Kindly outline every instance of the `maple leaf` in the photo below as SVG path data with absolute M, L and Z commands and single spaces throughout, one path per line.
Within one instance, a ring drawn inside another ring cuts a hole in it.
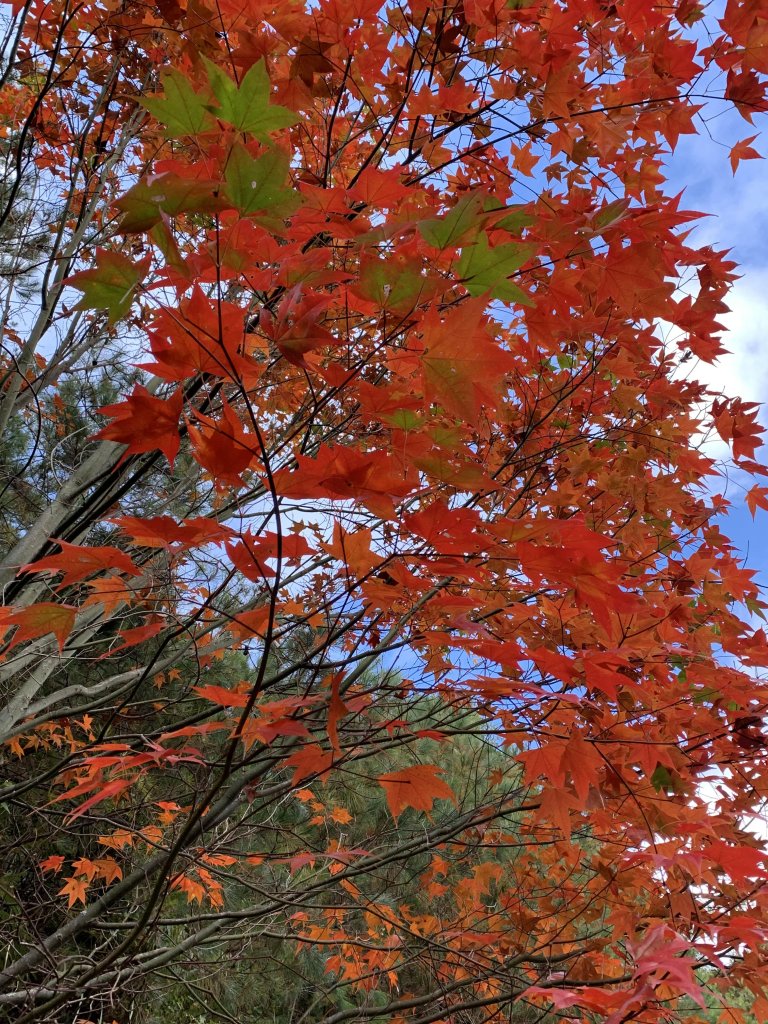
M 566 839 L 570 838 L 572 833 L 571 812 L 581 809 L 581 800 L 564 789 L 551 786 L 546 786 L 542 793 L 539 813 L 542 819 L 553 821 L 562 832 Z
M 418 227 L 420 233 L 429 244 L 439 249 L 443 249 L 466 242 L 467 236 L 471 234 L 476 235 L 479 229 L 477 216 L 481 208 L 481 197 L 476 195 L 470 195 L 459 200 L 448 213 L 439 218 L 426 220 L 419 222 Z
M 150 256 L 137 263 L 120 252 L 97 248 L 95 268 L 79 272 L 64 282 L 82 292 L 83 297 L 74 309 L 106 309 L 108 313 L 108 322 L 112 324 L 126 315 L 131 306 L 136 288 L 145 276 L 150 265 Z
M 329 45 L 326 41 L 308 36 L 304 36 L 301 40 L 291 65 L 291 78 L 298 77 L 311 89 L 315 74 L 325 74 L 333 70 L 333 66 L 326 56 Z
M 336 344 L 337 340 L 319 321 L 325 313 L 328 303 L 328 298 L 311 293 L 304 293 L 300 285 L 288 291 L 280 304 L 275 317 L 262 313 L 260 320 L 260 326 L 285 358 L 293 365 L 309 368 L 305 355 L 316 349 Z
M 143 368 L 166 380 L 178 382 L 197 373 L 204 373 L 219 376 L 235 375 L 240 368 L 247 370 L 240 352 L 244 335 L 244 318 L 242 310 L 233 304 L 224 302 L 212 303 L 197 285 L 190 298 L 182 301 L 178 308 L 161 307 L 154 317 L 150 334 L 150 347 L 156 362 L 143 364 Z
M 111 857 L 105 857 L 93 861 L 97 876 L 104 879 L 105 884 L 110 885 L 112 882 L 121 880 L 123 876 L 122 870 L 118 863 Z
M 420 262 L 407 254 L 396 253 L 386 258 L 375 256 L 365 256 L 361 259 L 358 276 L 353 286 L 353 291 L 376 306 L 401 314 L 411 313 L 419 304 L 428 298 L 430 290 L 436 286 L 430 283 L 423 274 Z
M 553 740 L 541 746 L 519 753 L 518 758 L 525 766 L 525 779 L 529 782 L 535 782 L 544 777 L 552 786 L 561 787 L 565 784 L 564 750 L 567 748 L 564 742 Z
M 303 722 L 291 717 L 272 718 L 268 715 L 260 715 L 261 709 L 257 709 L 254 715 L 245 722 L 239 732 L 233 734 L 237 739 L 241 740 L 246 751 L 257 741 L 265 745 L 271 744 L 278 736 L 289 736 L 306 738 L 310 736 L 309 730 Z
M 762 445 L 763 441 L 760 435 L 766 431 L 757 421 L 758 405 L 736 398 L 729 400 L 717 400 L 713 402 L 712 408 L 715 427 L 723 440 L 731 443 L 734 457 L 738 459 L 754 458 L 756 449 Z
M 394 514 L 393 498 L 405 497 L 417 484 L 418 478 L 414 468 L 406 465 L 395 456 L 382 451 L 364 452 L 330 446 L 325 446 L 315 459 L 299 456 L 296 470 L 281 469 L 274 476 L 274 484 L 278 492 L 285 497 L 328 497 L 338 499 L 358 498 L 374 512 L 386 518 Z
M 295 769 L 292 779 L 294 785 L 303 780 L 315 776 L 321 780 L 326 778 L 334 764 L 335 756 L 334 751 L 326 751 L 317 744 L 310 744 L 295 751 L 284 763 L 285 767 L 291 767 Z
M 768 878 L 768 871 L 765 866 L 766 855 L 763 850 L 751 846 L 741 845 L 733 845 L 721 840 L 716 840 L 709 845 L 708 853 L 723 870 L 734 879 L 741 879 Z
M 445 770 L 433 765 L 417 765 L 379 776 L 377 780 L 385 791 L 387 802 L 391 813 L 396 819 L 407 806 L 417 810 L 430 812 L 436 799 L 449 799 L 456 803 L 456 796 L 452 789 L 441 777 Z
M 174 879 L 171 883 L 171 888 L 180 890 L 185 893 L 188 903 L 197 902 L 201 904 L 206 895 L 206 890 L 203 884 L 188 874 L 182 874 Z
M 99 836 L 98 839 L 99 844 L 117 850 L 132 846 L 135 838 L 132 833 L 124 829 L 119 829 L 108 836 Z
M 753 519 L 755 519 L 757 507 L 768 511 L 768 487 L 755 484 L 747 493 L 746 498 L 746 502 Z
M 95 437 L 126 445 L 126 455 L 161 450 L 172 466 L 180 447 L 179 420 L 184 403 L 183 391 L 179 388 L 166 399 L 156 398 L 138 383 L 129 397 L 122 402 L 102 407 L 98 413 L 112 418 L 112 422 L 98 432 Z
M 77 723 L 84 732 L 89 735 L 90 738 L 93 738 L 92 733 L 93 718 L 89 715 L 85 714 Z
M 228 207 L 221 182 L 214 180 L 203 180 L 182 177 L 172 172 L 166 172 L 138 182 L 114 204 L 116 209 L 121 212 L 120 229 L 123 233 L 132 234 L 146 232 L 165 222 L 168 218 L 191 213 L 212 213 Z
M 119 549 L 111 546 L 93 547 L 71 544 L 65 541 L 52 538 L 52 542 L 57 544 L 61 549 L 58 554 L 48 556 L 23 566 L 19 571 L 20 575 L 27 572 L 62 574 L 59 589 L 80 581 L 97 572 L 116 572 L 139 577 L 142 572 L 128 555 Z
M 763 159 L 762 155 L 750 145 L 757 138 L 756 134 L 735 144 L 731 149 L 729 158 L 734 176 L 741 160 Z
M 241 145 L 235 145 L 228 159 L 225 176 L 228 196 L 240 212 L 247 216 L 264 210 L 278 217 L 287 217 L 302 203 L 300 193 L 285 185 L 290 167 L 290 157 L 280 149 L 271 149 L 255 158 Z
M 621 222 L 626 218 L 630 205 L 630 200 L 625 198 L 604 203 L 594 214 L 590 219 L 594 230 L 601 233 Z
M 520 287 L 509 280 L 533 254 L 534 250 L 531 246 L 515 243 L 505 243 L 490 247 L 487 236 L 484 232 L 476 242 L 462 249 L 457 268 L 458 276 L 471 296 L 481 296 L 487 293 L 494 298 L 515 304 L 532 305 L 532 300 Z
M 212 474 L 218 487 L 233 483 L 238 485 L 241 481 L 241 475 L 254 460 L 255 439 L 246 433 L 232 406 L 225 400 L 222 404 L 222 415 L 216 420 L 197 412 L 197 419 L 202 429 L 188 424 L 188 431 L 196 460 Z
M 244 531 L 238 544 L 226 543 L 226 550 L 237 569 L 254 582 L 276 575 L 276 570 L 266 563 L 280 558 L 289 562 L 298 560 L 313 553 L 305 539 L 300 535 L 279 536 L 275 533 L 267 532 L 256 538 L 249 531 Z M 254 622 L 263 623 L 263 609 L 255 610 L 255 618 L 247 612 L 244 616 L 238 616 L 236 620 L 245 623 Z
M 442 500 L 437 500 L 415 512 L 404 516 L 403 521 L 408 530 L 423 538 L 443 555 L 464 555 L 482 521 L 477 511 L 465 508 L 451 508 Z
M 403 183 L 401 170 L 397 167 L 385 170 L 369 164 L 358 176 L 353 186 L 348 190 L 349 194 L 353 199 L 366 205 L 381 208 L 390 208 L 397 207 L 399 203 L 411 194 L 407 186 Z
M 116 778 L 105 783 L 95 775 L 94 777 L 55 798 L 55 801 L 65 800 L 89 791 L 96 790 L 86 801 L 68 814 L 67 820 L 70 822 L 82 816 L 92 807 L 108 799 L 113 799 L 127 790 L 133 783 L 133 778 Z
M 142 625 L 128 629 L 120 630 L 117 635 L 122 639 L 122 643 L 113 645 L 109 651 L 99 657 L 110 657 L 118 652 L 140 644 L 161 632 L 166 626 L 165 620 L 159 618 L 155 618 Z
M 253 134 L 263 141 L 267 141 L 271 132 L 296 124 L 299 119 L 291 110 L 270 103 L 271 83 L 263 59 L 254 63 L 238 85 L 215 64 L 204 57 L 212 89 L 219 105 L 208 105 L 207 109 L 240 131 Z
M 178 69 L 168 68 L 161 73 L 163 95 L 155 97 L 142 97 L 139 101 L 153 116 L 166 125 L 166 134 L 172 137 L 197 136 L 215 126 L 209 110 L 208 96 L 197 92 L 187 78 Z
M 734 103 L 741 116 L 751 124 L 754 113 L 768 111 L 768 99 L 766 99 L 766 86 L 752 69 L 745 69 L 739 70 L 731 69 L 728 73 L 725 97 Z
M 604 764 L 599 753 L 595 751 L 594 745 L 586 742 L 582 737 L 576 735 L 571 737 L 562 755 L 561 767 L 565 767 L 570 775 L 576 794 L 583 805 L 586 801 L 591 788 L 596 785 L 599 773 Z
M 193 688 L 201 697 L 223 707 L 244 707 L 248 704 L 249 696 L 247 692 L 235 692 L 224 687 L 213 685 L 207 685 Z
M 0 627 L 17 626 L 10 645 L 14 646 L 25 641 L 54 634 L 60 650 L 63 650 L 66 641 L 74 626 L 78 611 L 76 607 L 48 602 L 40 602 L 21 610 L 5 609 L 0 610 Z
M 449 317 L 433 315 L 422 322 L 422 336 L 424 347 L 422 362 L 425 398 L 439 403 L 448 411 L 469 422 L 475 422 L 481 405 L 493 406 L 503 382 L 503 372 L 513 364 L 512 355 L 494 345 L 482 320 L 484 301 L 478 300 L 464 304 Z
M 270 609 L 267 603 L 260 607 L 239 613 L 230 620 L 227 625 L 227 631 L 236 637 L 249 638 L 255 636 L 264 636 L 268 628 L 270 620 Z
M 61 870 L 66 858 L 62 855 L 52 855 L 40 862 L 39 867 L 45 872 L 59 873 Z
M 190 517 L 179 523 L 169 516 L 163 516 L 142 518 L 127 516 L 113 517 L 110 521 L 116 525 L 138 545 L 153 548 L 177 545 L 181 548 L 197 547 L 211 543 L 222 543 L 235 534 L 233 529 L 215 520 L 202 517 Z
M 72 867 L 76 875 L 84 875 L 90 883 L 97 873 L 98 869 L 95 863 L 87 858 L 82 857 L 72 862 Z
M 68 907 L 70 908 L 77 902 L 86 903 L 86 895 L 89 884 L 88 879 L 73 877 L 68 879 L 58 894 L 68 896 Z
M 348 533 L 337 519 L 334 523 L 333 540 L 331 544 L 322 544 L 323 550 L 335 558 L 352 572 L 355 578 L 362 578 L 367 575 L 382 561 L 372 550 L 372 531 L 364 528 L 353 533 Z
M 238 862 L 235 857 L 228 855 L 219 853 L 217 854 L 203 854 L 202 859 L 208 864 L 214 866 L 230 866 Z
M 244 311 L 234 303 L 209 300 L 199 286 L 194 286 L 190 299 L 185 299 L 176 310 L 163 306 L 154 318 L 150 335 L 150 347 L 156 363 L 142 364 L 143 368 L 169 381 L 180 381 L 199 372 L 233 380 L 254 383 L 259 379 L 263 371 L 262 360 L 266 353 L 266 343 L 254 335 L 246 335 Z

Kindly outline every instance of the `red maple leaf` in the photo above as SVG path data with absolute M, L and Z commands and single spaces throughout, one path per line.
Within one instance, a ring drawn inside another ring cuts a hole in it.
M 112 418 L 112 422 L 98 432 L 95 437 L 126 445 L 126 455 L 161 450 L 172 466 L 180 448 L 179 421 L 184 402 L 183 391 L 179 388 L 166 399 L 153 397 L 142 385 L 136 385 L 131 395 L 122 402 L 102 407 L 98 412 Z
M 61 549 L 59 553 L 45 557 L 22 567 L 18 573 L 35 572 L 62 573 L 59 589 L 80 581 L 98 572 L 110 572 L 123 573 L 133 576 L 139 576 L 142 572 L 125 552 L 113 546 L 93 547 L 72 544 L 54 539 L 52 542 L 57 544 Z

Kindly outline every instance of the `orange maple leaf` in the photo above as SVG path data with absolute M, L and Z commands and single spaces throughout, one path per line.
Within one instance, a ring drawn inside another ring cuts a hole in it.
M 26 640 L 34 639 L 52 634 L 55 636 L 60 650 L 62 650 L 75 622 L 78 609 L 72 606 L 47 602 L 41 602 L 18 611 L 7 609 L 0 611 L 0 627 L 4 626 L 9 627 L 14 625 L 18 627 L 10 643 L 11 648 Z
M 71 908 L 77 902 L 86 903 L 86 894 L 89 884 L 87 879 L 73 877 L 67 880 L 67 881 L 58 894 L 68 896 L 68 907 Z
M 729 158 L 734 176 L 741 160 L 763 159 L 762 155 L 750 145 L 757 138 L 757 134 L 735 143 L 731 149 Z
M 329 772 L 334 762 L 334 751 L 325 751 L 317 744 L 311 744 L 297 750 L 284 762 L 285 766 L 295 768 L 292 780 L 294 784 L 315 775 L 321 779 L 325 778 Z
M 768 510 L 768 487 L 755 484 L 747 493 L 746 498 L 746 502 L 753 519 L 755 519 L 756 511 L 758 507 L 764 510 Z
M 407 806 L 417 810 L 430 811 L 436 799 L 450 799 L 456 803 L 455 791 L 440 777 L 445 771 L 434 765 L 417 765 L 379 776 L 377 781 L 384 788 L 388 805 L 393 816 L 397 818 Z
M 45 872 L 50 871 L 57 874 L 62 869 L 65 859 L 64 855 L 53 855 L 40 862 L 39 867 Z

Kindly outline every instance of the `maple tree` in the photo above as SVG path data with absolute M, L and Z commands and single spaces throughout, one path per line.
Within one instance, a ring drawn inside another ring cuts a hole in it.
M 11 0 L 4 25 L 2 230 L 5 234 L 0 429 L 5 437 L 0 675 L 4 862 L 0 1009 L 18 1022 L 125 1018 L 173 964 L 193 972 L 260 942 L 296 963 L 323 949 L 323 998 L 297 1010 L 296 1022 L 389 1019 L 398 1024 L 543 1018 L 619 1022 L 706 1019 L 703 1009 L 741 985 L 758 1020 L 768 1012 L 768 856 L 757 828 L 767 791 L 764 601 L 715 518 L 729 506 L 703 440 L 711 432 L 729 444 L 754 515 L 766 506 L 757 406 L 707 389 L 683 363 L 717 360 L 735 263 L 689 234 L 698 216 L 664 186 L 664 159 L 710 108 L 734 110 L 755 129 L 768 106 L 768 6 L 760 0 L 728 0 L 718 19 L 698 1 L 586 0 L 391 1 L 134 0 Z M 360 791 L 380 809 L 375 830 L 354 829 Z M 731 169 L 760 155 L 755 131 L 730 150 Z

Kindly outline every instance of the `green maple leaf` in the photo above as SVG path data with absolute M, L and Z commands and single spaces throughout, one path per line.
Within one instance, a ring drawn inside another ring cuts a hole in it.
M 107 309 L 109 323 L 113 323 L 122 318 L 130 309 L 136 288 L 145 275 L 150 263 L 149 257 L 137 264 L 121 253 L 102 249 L 98 249 L 96 259 L 96 266 L 72 276 L 67 283 L 83 293 L 83 297 L 74 309 Z
M 164 95 L 138 100 L 149 112 L 166 126 L 166 134 L 170 137 L 180 137 L 198 134 L 213 127 L 213 120 L 209 111 L 209 99 L 197 93 L 187 78 L 176 69 L 168 69 L 162 77 Z
M 456 244 L 472 230 L 477 231 L 477 218 L 480 208 L 480 196 L 469 196 L 459 200 L 449 212 L 442 217 L 423 221 L 418 225 L 418 229 L 424 239 L 431 245 L 441 250 Z
M 488 293 L 493 297 L 505 301 L 528 305 L 532 305 L 531 299 L 516 285 L 509 281 L 509 277 L 517 271 L 535 251 L 531 246 L 515 243 L 501 244 L 490 248 L 486 234 L 482 234 L 476 243 L 462 249 L 458 265 L 458 274 L 467 291 L 473 296 L 478 296 Z
M 115 202 L 115 206 L 122 214 L 120 229 L 127 233 L 141 233 L 149 230 L 162 221 L 164 216 L 175 217 L 184 213 L 211 213 L 226 207 L 226 202 L 221 194 L 219 182 L 183 178 L 173 173 L 169 172 L 140 181 Z
M 535 221 L 524 204 L 515 204 L 508 207 L 503 207 L 497 211 L 489 207 L 489 212 L 503 214 L 500 220 L 494 220 L 494 227 L 498 229 L 502 229 L 512 234 L 520 234 L 524 228 L 530 225 Z
M 288 216 L 301 202 L 301 196 L 293 189 L 285 186 L 290 164 L 288 154 L 273 148 L 256 158 L 252 157 L 244 147 L 236 145 L 233 149 L 227 164 L 226 173 L 227 194 L 240 213 L 247 215 L 264 210 L 282 216 Z
M 519 234 L 523 228 L 533 223 L 533 219 L 522 204 L 506 207 L 493 197 L 484 196 L 478 193 L 461 198 L 445 216 L 422 221 L 418 226 L 418 230 L 427 242 L 437 248 L 442 249 L 462 244 L 466 246 L 477 237 L 484 224 L 492 222 L 495 228 L 499 228 L 514 234 Z
M 428 294 L 428 281 L 418 273 L 418 268 L 407 261 L 397 258 L 384 259 L 374 257 L 362 259 L 356 289 L 361 296 L 377 303 L 384 309 L 400 312 L 409 312 Z
M 625 217 L 630 205 L 630 200 L 623 198 L 604 205 L 596 214 L 593 223 L 595 232 L 601 232 L 617 223 Z
M 264 61 L 260 60 L 250 67 L 239 86 L 213 62 L 204 58 L 213 92 L 219 106 L 209 105 L 208 109 L 218 117 L 240 131 L 254 134 L 258 138 L 266 142 L 270 132 L 293 125 L 299 120 L 295 114 L 286 108 L 270 103 L 271 85 Z
M 668 794 L 678 793 L 684 791 L 681 778 L 676 772 L 671 771 L 662 764 L 658 764 L 651 777 L 651 782 L 654 788 L 658 792 L 664 792 Z

